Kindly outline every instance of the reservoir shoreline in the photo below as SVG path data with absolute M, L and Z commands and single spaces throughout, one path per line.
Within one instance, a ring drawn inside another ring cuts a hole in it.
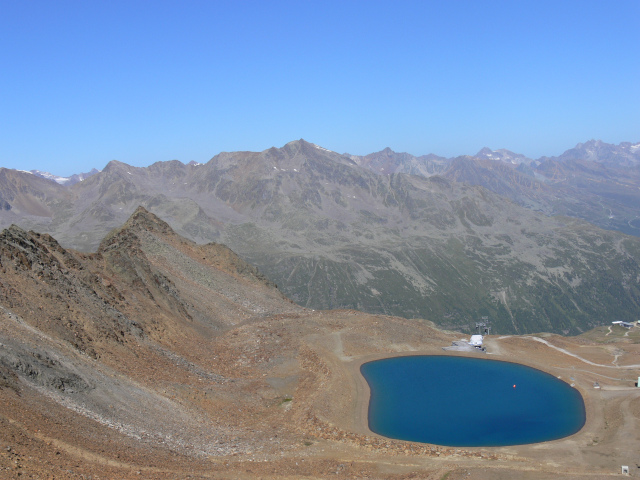
M 360 369 L 372 391 L 369 406 L 369 428 L 377 433 L 400 440 L 459 448 L 496 447 L 541 443 L 571 436 L 581 430 L 586 420 L 584 401 L 579 391 L 566 382 L 549 373 L 518 363 L 492 358 L 472 358 L 441 354 L 397 357 L 364 363 Z
M 366 355 L 359 357 L 352 357 L 351 361 L 342 363 L 349 372 L 355 384 L 353 417 L 351 421 L 353 430 L 357 433 L 364 435 L 369 435 L 392 441 L 406 442 L 446 448 L 462 448 L 469 450 L 498 451 L 510 448 L 524 448 L 543 444 L 548 445 L 585 434 L 594 427 L 594 400 L 591 395 L 595 392 L 585 390 L 577 385 L 573 385 L 583 399 L 585 412 L 585 422 L 581 429 L 571 435 L 560 438 L 538 442 L 507 446 L 453 447 L 424 442 L 417 442 L 384 436 L 371 430 L 369 426 L 369 405 L 371 397 L 371 389 L 361 370 L 362 365 L 370 362 L 400 357 L 429 356 L 459 357 L 490 360 L 526 366 L 559 378 L 566 383 L 569 379 L 556 370 L 564 367 L 549 367 L 538 362 L 517 360 L 501 354 L 466 352 L 461 352 L 453 354 L 434 348 L 426 349 L 407 352 L 391 352 Z

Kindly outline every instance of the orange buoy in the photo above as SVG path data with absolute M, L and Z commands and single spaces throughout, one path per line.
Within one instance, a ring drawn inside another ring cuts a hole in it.
M 514 383 L 513 388 L 516 388 L 516 385 Z

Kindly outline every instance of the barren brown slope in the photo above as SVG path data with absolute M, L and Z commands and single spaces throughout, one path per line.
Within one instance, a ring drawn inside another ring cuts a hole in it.
M 632 431 L 640 418 L 640 396 L 632 386 L 640 361 L 637 336 L 595 332 L 587 339 L 545 337 L 545 343 L 530 337 L 492 338 L 488 350 L 497 358 L 525 363 L 564 377 L 571 376 L 586 399 L 588 419 L 584 430 L 568 439 L 538 445 L 501 448 L 458 449 L 391 440 L 371 434 L 366 425 L 367 389 L 357 369 L 363 361 L 398 354 L 436 354 L 460 335 L 439 331 L 429 323 L 348 311 L 313 312 L 292 304 L 256 271 L 222 245 L 199 246 L 174 234 L 168 225 L 140 208 L 123 227 L 109 234 L 96 254 L 82 254 L 61 248 L 53 238 L 13 227 L 0 235 L 0 478 L 34 477 L 85 478 L 443 478 L 602 478 L 618 473 L 619 464 L 630 464 L 639 445 Z M 596 378 L 604 388 L 596 392 L 590 387 Z

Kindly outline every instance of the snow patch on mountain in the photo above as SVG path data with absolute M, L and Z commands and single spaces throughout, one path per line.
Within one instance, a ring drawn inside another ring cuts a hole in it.
M 509 163 L 514 165 L 518 165 L 522 163 L 530 163 L 532 160 L 523 155 L 512 152 L 506 149 L 492 150 L 488 147 L 484 147 L 474 156 L 478 158 L 496 161 L 501 161 L 505 163 Z
M 80 182 L 93 175 L 100 172 L 100 171 L 94 168 L 90 172 L 75 174 L 69 177 L 64 177 L 55 175 L 48 172 L 44 172 L 37 170 L 32 170 L 30 171 L 18 170 L 27 173 L 32 174 L 36 176 L 50 180 L 52 180 L 61 185 L 70 186 L 76 183 Z
M 314 147 L 320 150 L 325 151 L 330 153 L 334 153 L 331 150 L 327 149 L 315 144 L 312 144 Z
M 28 173 L 30 173 L 40 177 L 55 181 L 57 183 L 63 185 L 68 185 L 71 181 L 71 177 L 63 177 L 52 174 L 48 172 L 44 172 L 36 170 L 33 170 Z

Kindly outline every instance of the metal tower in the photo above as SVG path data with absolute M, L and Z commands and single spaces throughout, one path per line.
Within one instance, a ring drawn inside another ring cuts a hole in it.
M 475 323 L 477 332 L 477 334 L 484 335 L 490 335 L 491 326 L 490 325 L 490 321 L 488 320 L 488 316 L 482 316 L 481 318 L 482 322 L 477 322 Z

